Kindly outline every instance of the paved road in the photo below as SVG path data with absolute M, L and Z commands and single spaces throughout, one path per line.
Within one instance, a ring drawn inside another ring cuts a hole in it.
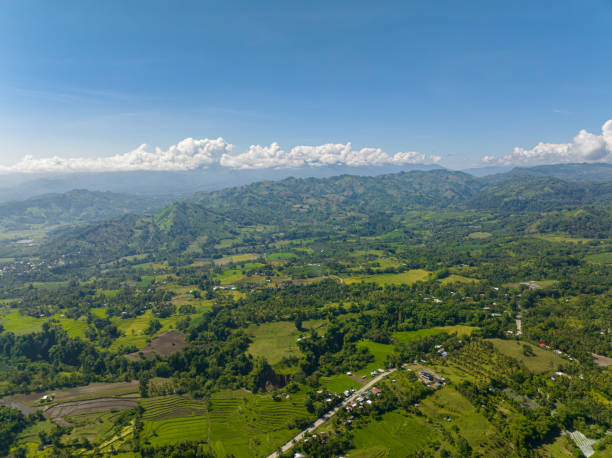
M 397 370 L 395 368 L 385 372 L 385 373 L 379 375 L 370 381 L 358 390 L 352 395 L 344 400 L 336 407 L 315 421 L 313 425 L 298 434 L 284 445 L 281 448 L 281 452 L 284 453 L 293 447 L 294 443 L 302 439 L 307 433 L 312 433 L 329 419 L 342 408 L 353 402 L 358 397 L 388 375 Z M 277 458 L 280 456 L 278 452 L 274 452 L 267 457 L 270 458 Z

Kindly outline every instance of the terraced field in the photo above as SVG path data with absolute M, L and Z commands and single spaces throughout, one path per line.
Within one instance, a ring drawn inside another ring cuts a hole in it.
M 145 410 L 143 417 L 144 428 L 142 436 L 145 444 L 159 445 L 191 440 L 206 441 L 219 456 L 232 454 L 238 457 L 265 456 L 291 437 L 296 430 L 289 430 L 287 424 L 291 419 L 309 416 L 304 407 L 304 395 L 293 395 L 280 401 L 274 401 L 270 395 L 257 395 L 244 391 L 225 391 L 214 395 L 210 401 L 196 400 L 176 395 L 145 399 L 140 402 Z
M 161 420 L 179 417 L 203 415 L 207 412 L 205 401 L 196 400 L 177 395 L 170 395 L 161 397 L 142 399 L 141 404 L 145 410 L 143 416 L 143 420 Z
M 208 440 L 209 428 L 207 416 L 203 415 L 202 416 L 182 417 L 168 419 L 155 421 L 144 421 L 142 435 L 145 439 L 145 444 L 149 444 L 157 446 L 187 441 L 194 441 L 205 442 Z

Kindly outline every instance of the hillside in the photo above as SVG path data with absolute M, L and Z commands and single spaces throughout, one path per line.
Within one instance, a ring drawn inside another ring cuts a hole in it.
M 274 240 L 279 232 L 290 238 L 300 238 L 313 234 L 377 235 L 408 227 L 406 218 L 411 219 L 420 212 L 445 211 L 490 213 L 504 218 L 515 213 L 525 221 L 537 218 L 538 212 L 552 212 L 593 205 L 606 207 L 612 200 L 612 185 L 608 183 L 575 183 L 549 177 L 539 177 L 524 173 L 509 173 L 501 176 L 478 179 L 461 172 L 437 170 L 408 172 L 370 177 L 344 175 L 325 179 L 303 179 L 291 178 L 274 182 L 266 182 L 194 195 L 151 216 L 136 216 L 131 214 L 78 228 L 59 231 L 43 241 L 40 252 L 48 260 L 63 256 L 63 264 L 75 262 L 79 265 L 111 260 L 128 255 L 150 253 L 171 253 L 180 257 L 188 251 L 214 256 L 221 253 L 223 240 L 231 240 L 247 227 L 258 228 L 239 238 L 264 245 Z M 597 216 L 589 218 L 589 233 L 607 234 L 610 214 L 602 209 Z M 565 229 L 574 235 L 580 222 L 568 213 L 560 225 L 545 223 L 539 228 L 551 231 Z M 63 206 L 51 205 L 47 212 L 58 220 L 82 209 L 80 203 Z M 124 210 L 130 205 L 136 206 L 143 201 L 126 199 Z M 51 201 L 71 202 L 70 196 L 55 197 Z M 429 229 L 435 233 L 445 230 L 443 225 Z M 93 213 L 88 209 L 78 217 L 84 219 Z M 100 201 L 97 206 L 103 207 L 102 202 L 111 205 L 112 199 Z M 99 197 L 95 192 L 84 195 Z
M 133 213 L 143 213 L 164 206 L 165 200 L 161 198 L 153 198 L 106 192 L 94 192 L 86 190 L 74 190 L 63 194 L 47 194 L 20 201 L 15 201 L 0 203 L 0 232 L 21 231 L 36 228 L 47 228 L 55 226 L 69 224 L 73 225 L 105 219 L 124 214 Z

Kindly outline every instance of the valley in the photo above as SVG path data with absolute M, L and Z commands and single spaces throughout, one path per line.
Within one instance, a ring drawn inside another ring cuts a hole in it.
M 612 456 L 612 373 L 607 360 L 612 357 L 612 266 L 607 260 L 612 250 L 612 189 L 607 182 L 567 181 L 539 169 L 531 173 L 515 172 L 481 178 L 446 170 L 418 171 L 372 177 L 344 176 L 321 179 L 287 179 L 192 195 L 155 208 L 138 201 L 139 210 L 92 219 L 85 215 L 74 224 L 54 213 L 53 227 L 40 233 L 34 244 L 15 244 L 13 239 L 0 240 L 0 404 L 4 425 L 0 453 L 18 456 L 287 456 L 414 457 L 485 456 Z M 556 174 L 566 178 L 575 168 L 560 166 Z M 17 213 L 9 221 L 25 221 Z

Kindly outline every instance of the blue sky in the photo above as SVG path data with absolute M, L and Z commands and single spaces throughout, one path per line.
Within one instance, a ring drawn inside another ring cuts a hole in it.
M 162 153 L 186 138 L 222 138 L 235 146 L 218 154 L 242 154 L 245 161 L 254 159 L 248 146 L 279 144 L 284 153 L 297 145 L 351 144 L 354 150 L 375 146 L 392 157 L 397 152 L 420 152 L 427 159 L 440 155 L 442 164 L 455 168 L 481 164 L 483 156 L 504 157 L 518 146 L 529 150 L 540 141 L 567 146 L 566 156 L 573 154 L 572 140 L 582 128 L 602 140 L 596 160 L 607 160 L 612 151 L 601 126 L 612 117 L 612 1 L 499 2 L 483 1 L 390 2 L 328 1 L 281 2 L 97 1 L 49 1 L 7 0 L 0 1 L 0 165 L 9 166 L 28 154 L 35 158 L 98 158 L 131 152 L 145 142 L 151 155 L 158 145 Z M 283 155 L 265 150 L 267 165 Z

